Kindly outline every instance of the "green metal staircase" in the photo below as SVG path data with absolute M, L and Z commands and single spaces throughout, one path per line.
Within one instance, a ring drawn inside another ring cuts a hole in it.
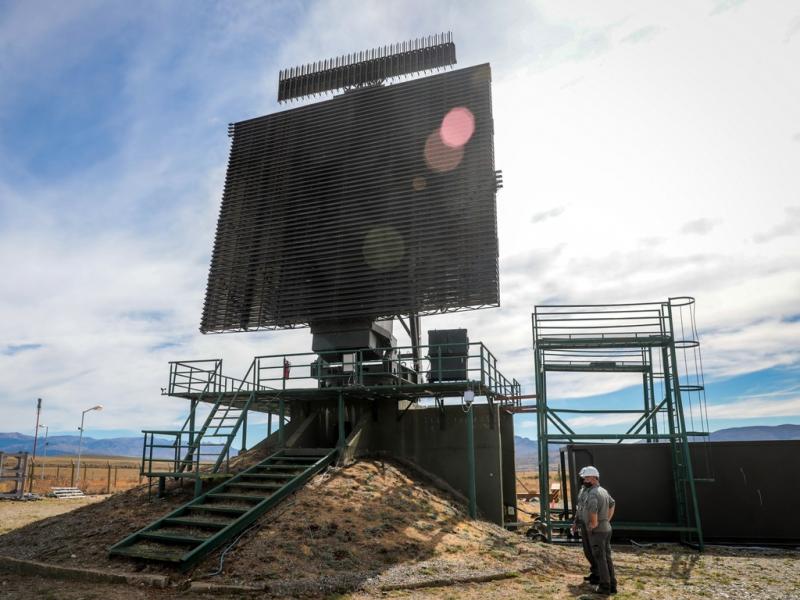
M 245 430 L 248 411 L 254 401 L 259 390 L 268 389 L 251 381 L 255 360 L 242 380 L 221 375 L 221 360 L 209 361 L 171 362 L 170 385 L 165 394 L 189 398 L 191 403 L 190 413 L 179 431 L 145 430 L 142 459 L 141 474 L 150 478 L 160 478 L 162 482 L 166 477 L 195 479 L 196 493 L 200 493 L 200 480 L 219 473 L 238 434 Z M 201 403 L 211 403 L 211 408 L 199 429 L 195 425 L 196 410 Z M 161 455 L 166 448 L 173 456 L 165 460 Z M 203 363 L 212 363 L 209 368 Z
M 326 468 L 335 458 L 337 449 L 285 449 L 279 451 L 119 542 L 109 549 L 109 554 L 176 565 L 184 570 L 243 531 L 263 514 L 306 483 L 312 476 Z

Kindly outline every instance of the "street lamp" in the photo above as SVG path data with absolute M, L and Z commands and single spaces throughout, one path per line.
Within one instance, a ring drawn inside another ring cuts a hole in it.
M 78 453 L 76 482 L 80 485 L 80 466 L 82 447 L 82 440 L 84 428 L 84 422 L 85 414 L 91 411 L 98 410 L 99 411 L 103 409 L 103 405 L 97 405 L 82 411 L 82 416 L 80 429 L 79 444 Z
M 45 438 L 43 446 L 44 446 L 43 455 L 43 459 L 46 460 L 47 450 L 47 446 L 48 442 L 47 442 L 49 430 L 49 426 L 41 424 L 37 428 L 45 428 Z M 43 464 L 40 470 L 40 479 L 44 480 L 44 473 L 45 465 Z

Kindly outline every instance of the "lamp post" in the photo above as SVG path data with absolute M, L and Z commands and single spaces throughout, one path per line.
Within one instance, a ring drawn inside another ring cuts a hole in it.
M 85 414 L 90 411 L 97 410 L 99 411 L 103 409 L 103 405 L 97 405 L 82 411 L 81 425 L 79 429 L 80 430 L 79 443 L 78 453 L 76 482 L 80 486 L 80 467 L 82 448 L 82 440 L 84 429 L 84 424 Z
M 49 430 L 49 426 L 41 424 L 37 428 L 45 428 L 45 438 L 43 444 L 43 460 L 46 460 L 47 452 L 48 436 Z M 44 480 L 44 471 L 45 465 L 44 467 L 44 463 L 40 469 L 40 479 Z
M 468 482 L 469 515 L 471 519 L 477 519 L 476 486 L 476 474 L 474 444 L 474 410 L 473 406 L 475 395 L 473 390 L 469 389 L 464 391 L 463 398 L 464 409 L 467 417 L 466 422 L 467 444 L 467 460 Z

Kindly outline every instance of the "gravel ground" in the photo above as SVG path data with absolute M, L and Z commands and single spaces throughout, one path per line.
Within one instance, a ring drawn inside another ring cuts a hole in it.
M 698 598 L 744 600 L 800 600 L 800 551 L 740 549 L 711 547 L 701 554 L 676 545 L 661 545 L 647 548 L 615 547 L 614 552 L 619 584 L 618 599 L 660 599 L 693 600 Z M 379 596 L 385 598 L 424 598 L 442 600 L 472 600 L 518 598 L 560 599 L 579 598 L 598 598 L 582 580 L 584 561 L 581 550 L 574 547 L 562 548 L 546 547 L 571 555 L 570 567 L 560 571 L 523 573 L 508 580 L 399 591 L 377 594 L 372 591 L 357 593 L 347 597 L 353 600 L 366 600 Z

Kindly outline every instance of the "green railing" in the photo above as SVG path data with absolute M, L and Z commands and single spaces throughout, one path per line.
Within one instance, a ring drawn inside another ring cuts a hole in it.
M 347 352 L 291 353 L 256 357 L 256 381 L 258 385 L 278 389 L 337 388 L 354 387 L 373 388 L 390 386 L 396 388 L 425 386 L 435 390 L 436 385 L 472 384 L 484 393 L 511 398 L 520 394 L 520 383 L 506 377 L 498 370 L 496 357 L 480 342 L 419 346 L 419 358 L 415 359 L 413 346 L 406 346 L 383 349 L 360 349 Z
M 223 419 L 238 417 L 244 413 L 231 405 L 241 396 L 245 397 L 244 404 L 249 406 L 256 390 L 268 390 L 255 381 L 255 360 L 250 366 L 243 379 L 239 379 L 222 375 L 222 359 L 205 360 L 175 361 L 170 362 L 169 385 L 162 392 L 167 395 L 192 398 L 192 407 L 180 430 L 143 430 L 144 438 L 141 468 L 141 474 L 148 476 L 182 476 L 199 473 L 200 464 L 209 462 L 214 465 L 213 470 L 217 471 L 241 425 L 241 419 L 237 419 L 235 426 L 224 442 L 202 441 L 205 436 L 220 438 Z M 196 427 L 196 406 L 203 400 L 214 403 L 200 429 Z M 159 450 L 169 450 L 168 456 L 164 456 Z

